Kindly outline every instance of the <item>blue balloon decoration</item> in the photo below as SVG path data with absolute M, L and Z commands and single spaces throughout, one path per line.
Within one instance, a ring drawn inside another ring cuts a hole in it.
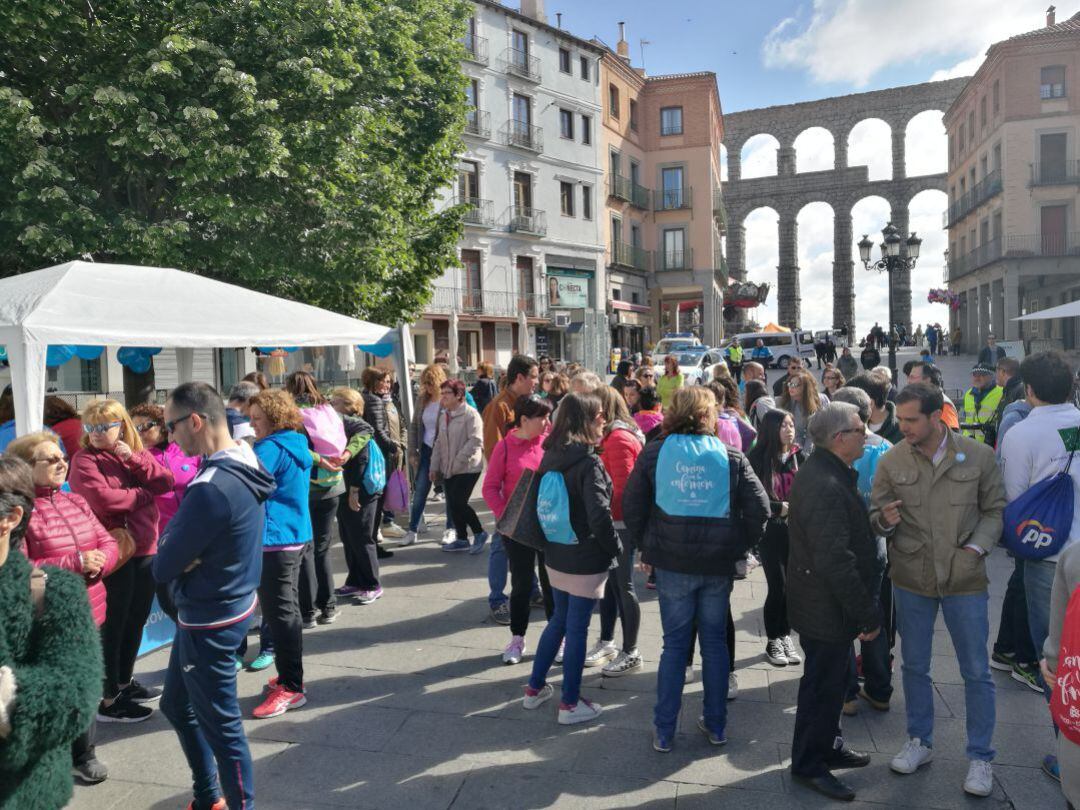
M 104 350 L 105 346 L 81 345 L 73 345 L 75 355 L 84 360 L 92 360 L 100 357 Z
M 117 360 L 134 373 L 139 374 L 147 373 L 151 364 L 151 357 L 161 352 L 161 347 L 123 347 L 117 351 Z
M 373 355 L 380 358 L 384 358 L 390 355 L 394 349 L 394 343 L 378 343 L 374 344 L 357 345 L 357 348 L 362 351 Z
M 75 355 L 74 347 L 70 345 L 51 345 L 47 347 L 46 362 L 46 367 L 55 367 L 63 365 Z

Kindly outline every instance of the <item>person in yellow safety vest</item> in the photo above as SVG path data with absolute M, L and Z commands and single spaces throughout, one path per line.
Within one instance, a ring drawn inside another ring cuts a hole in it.
M 971 373 L 973 386 L 965 392 L 963 400 L 963 410 L 960 420 L 963 435 L 988 444 L 992 447 L 997 443 L 993 428 L 993 417 L 1004 390 L 994 382 L 995 369 L 980 363 L 973 367 Z M 985 426 L 985 429 L 977 429 L 974 425 Z
M 743 360 L 743 349 L 739 341 L 735 340 L 729 345 L 725 351 L 728 366 L 737 383 L 741 383 L 741 376 Z

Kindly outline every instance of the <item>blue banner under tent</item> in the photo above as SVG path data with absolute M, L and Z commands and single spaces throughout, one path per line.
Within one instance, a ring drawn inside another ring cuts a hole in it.
M 166 615 L 155 596 L 152 608 L 144 628 L 138 655 L 141 656 L 154 651 L 172 642 L 176 629 L 176 624 Z

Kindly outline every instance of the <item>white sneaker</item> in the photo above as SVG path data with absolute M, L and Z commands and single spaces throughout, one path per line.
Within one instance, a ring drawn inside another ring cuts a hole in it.
M 784 667 L 788 665 L 788 660 L 782 639 L 777 638 L 768 640 L 766 645 L 765 656 L 769 663 L 778 667 Z
M 693 683 L 695 678 L 694 669 L 692 665 L 686 667 L 684 679 L 684 683 L 687 684 Z
M 402 539 L 400 546 L 404 547 L 406 546 L 410 546 L 416 543 L 417 539 L 417 532 L 407 531 Z
M 785 636 L 780 639 L 788 664 L 793 665 L 801 664 L 802 659 L 797 651 L 791 636 Z
M 643 664 L 642 658 L 639 651 L 635 650 L 630 653 L 623 652 L 619 652 L 614 660 L 604 665 L 601 674 L 605 677 L 619 677 L 635 670 L 641 669 Z
M 449 528 L 444 531 L 441 542 L 445 545 L 456 541 L 457 537 L 456 530 L 452 528 Z
M 572 725 L 591 721 L 599 717 L 602 711 L 602 707 L 598 704 L 592 703 L 583 698 L 579 698 L 578 703 L 570 708 L 560 704 L 558 716 L 558 723 L 562 725 Z
M 993 789 L 993 776 L 991 762 L 979 760 L 971 760 L 963 788 L 966 793 L 976 796 L 983 797 L 989 796 Z
M 553 689 L 550 684 L 546 684 L 534 695 L 529 695 L 526 690 L 523 700 L 523 708 L 531 710 L 537 709 L 553 696 Z
M 727 700 L 733 700 L 737 698 L 739 691 L 739 685 L 736 673 L 734 672 L 729 672 Z
M 384 523 L 382 527 L 382 532 L 385 537 L 393 538 L 397 539 L 402 538 L 406 535 L 406 531 L 396 524 L 391 522 L 392 523 Z
M 506 664 L 517 664 L 521 662 L 526 648 L 524 636 L 515 635 L 507 645 L 502 655 L 502 661 Z
M 890 762 L 890 768 L 897 773 L 906 774 L 914 773 L 921 766 L 931 761 L 933 754 L 932 749 L 922 744 L 921 740 L 917 738 L 910 738 L 899 752 Z
M 418 533 L 426 533 L 428 529 L 426 518 L 422 515 L 418 525 Z
M 613 640 L 607 640 L 599 639 L 586 654 L 584 661 L 584 667 L 595 667 L 606 663 L 614 659 L 618 654 L 618 650 Z

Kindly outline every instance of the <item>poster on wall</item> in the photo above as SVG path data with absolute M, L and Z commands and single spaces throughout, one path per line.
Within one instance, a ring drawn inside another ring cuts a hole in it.
M 548 306 L 554 308 L 589 308 L 589 288 L 593 273 L 575 270 L 548 268 L 547 280 Z

